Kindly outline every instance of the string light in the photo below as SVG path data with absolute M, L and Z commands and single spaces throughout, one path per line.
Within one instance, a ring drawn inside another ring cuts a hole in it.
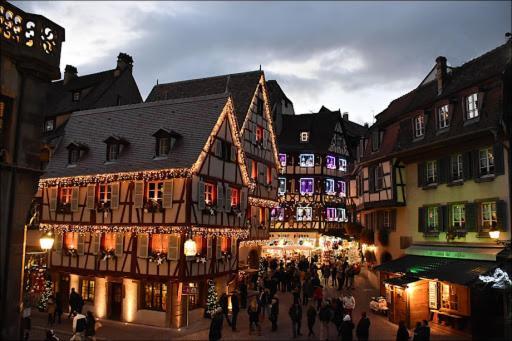
M 240 247 L 245 247 L 260 246 L 265 245 L 269 242 L 266 240 L 245 240 L 240 242 Z
M 271 208 L 277 207 L 279 204 L 279 202 L 267 199 L 256 198 L 254 197 L 249 196 L 248 201 L 250 206 L 266 207 Z

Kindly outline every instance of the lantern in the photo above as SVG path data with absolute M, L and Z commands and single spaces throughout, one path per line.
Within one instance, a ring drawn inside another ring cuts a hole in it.
M 42 250 L 47 251 L 52 249 L 54 243 L 54 239 L 51 233 L 52 232 L 49 232 L 45 234 L 40 238 L 40 245 Z
M 500 236 L 500 231 L 495 229 L 491 229 L 489 232 L 490 239 L 491 238 L 495 240 L 498 240 Z
M 189 238 L 189 239 L 185 241 L 184 246 L 184 252 L 185 256 L 195 256 L 197 253 L 197 247 L 196 243 L 193 239 Z

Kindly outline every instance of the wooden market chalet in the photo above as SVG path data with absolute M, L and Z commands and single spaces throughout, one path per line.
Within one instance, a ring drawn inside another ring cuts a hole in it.
M 264 73 L 257 71 L 154 86 L 145 103 L 76 112 L 69 118 L 65 134 L 40 183 L 40 194 L 42 198 L 40 229 L 55 233 L 55 243 L 49 261 L 56 290 L 66 294 L 74 287 L 91 307 L 97 316 L 124 321 L 179 328 L 187 323 L 187 311 L 205 305 L 208 279 L 214 279 L 218 292 L 225 292 L 228 285 L 238 273 L 241 254 L 246 249 L 242 264 L 246 262 L 249 249 L 258 246 L 250 242 L 268 237 L 270 208 L 276 204 L 278 160 Z M 189 242 L 195 242 L 196 252 L 189 256 Z M 248 247 L 239 247 L 242 240 Z

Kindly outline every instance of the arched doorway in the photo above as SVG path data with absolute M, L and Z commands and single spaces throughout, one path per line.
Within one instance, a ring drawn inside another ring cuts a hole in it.
M 259 259 L 258 250 L 256 249 L 251 249 L 248 256 L 248 262 L 249 268 L 258 269 L 259 267 Z

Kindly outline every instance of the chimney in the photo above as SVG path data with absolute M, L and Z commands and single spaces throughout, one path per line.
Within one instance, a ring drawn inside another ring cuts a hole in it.
M 115 72 L 115 76 L 119 76 L 121 72 L 125 70 L 127 67 L 131 71 L 133 67 L 133 58 L 129 55 L 125 53 L 119 53 L 117 60 L 117 66 Z
M 365 122 L 364 125 L 365 128 L 369 128 L 369 123 Z
M 343 120 L 345 121 L 349 121 L 349 114 L 348 112 L 344 112 L 342 115 Z
M 63 83 L 64 85 L 66 84 L 72 79 L 77 77 L 77 68 L 71 65 L 66 65 L 64 73 Z
M 442 56 L 440 56 L 436 58 L 436 73 L 437 87 L 438 91 L 437 92 L 439 96 L 443 91 L 446 85 L 447 81 L 447 61 L 446 57 Z

